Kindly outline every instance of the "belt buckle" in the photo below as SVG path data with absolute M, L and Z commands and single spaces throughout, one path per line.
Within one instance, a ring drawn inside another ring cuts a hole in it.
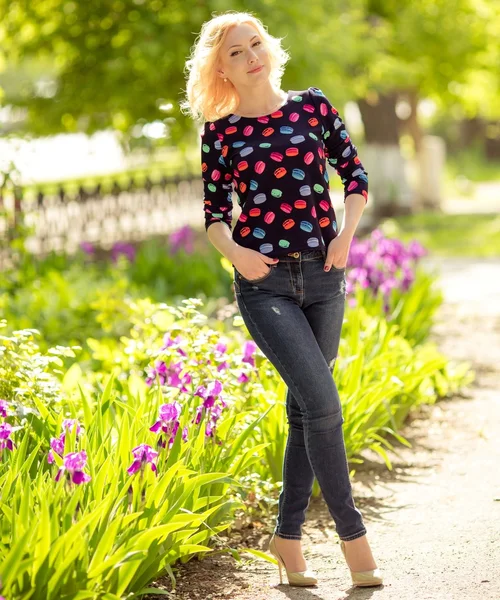
M 300 252 L 294 252 L 292 253 L 288 253 L 288 256 L 291 256 L 297 258 L 300 256 Z

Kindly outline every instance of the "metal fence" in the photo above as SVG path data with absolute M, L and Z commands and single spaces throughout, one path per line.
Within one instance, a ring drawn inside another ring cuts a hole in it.
M 108 249 L 117 241 L 139 241 L 161 234 L 167 234 L 187 224 L 197 228 L 203 225 L 202 179 L 198 176 L 184 177 L 163 178 L 155 182 L 147 178 L 139 184 L 131 177 L 125 185 L 114 182 L 107 191 L 103 191 L 101 183 L 90 189 L 81 185 L 73 194 L 61 186 L 54 194 L 26 193 L 20 188 L 16 188 L 11 198 L 0 197 L 0 210 L 9 201 L 11 205 L 10 219 L 0 217 L 0 234 L 2 253 L 0 260 L 3 264 L 8 259 L 10 234 L 14 225 L 22 217 L 26 226 L 34 226 L 34 233 L 26 241 L 26 248 L 34 254 L 44 255 L 52 251 L 74 253 L 83 241 Z

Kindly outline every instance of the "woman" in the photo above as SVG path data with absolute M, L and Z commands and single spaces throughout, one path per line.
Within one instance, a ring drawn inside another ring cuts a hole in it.
M 345 299 L 345 268 L 352 239 L 367 200 L 367 175 L 336 109 L 317 86 L 300 91 L 281 91 L 280 82 L 288 55 L 281 47 L 281 41 L 269 35 L 260 20 L 250 14 L 229 11 L 205 23 L 188 62 L 187 100 L 183 105 L 195 120 L 205 120 L 202 136 L 202 174 L 204 185 L 205 228 L 212 244 L 231 261 L 234 269 L 234 288 L 239 309 L 252 338 L 274 366 L 288 387 L 286 402 L 289 431 L 283 468 L 283 483 L 276 526 L 268 548 L 278 561 L 279 573 L 285 567 L 290 585 L 315 585 L 318 577 L 307 568 L 301 547 L 301 531 L 316 476 L 336 528 L 354 585 L 365 586 L 381 585 L 382 578 L 371 553 L 362 516 L 353 501 L 342 427 L 343 419 L 339 395 L 332 376 L 342 328 Z M 335 167 L 344 185 L 345 218 L 339 229 L 329 195 L 326 160 Z M 232 230 L 232 192 L 234 187 L 243 212 Z

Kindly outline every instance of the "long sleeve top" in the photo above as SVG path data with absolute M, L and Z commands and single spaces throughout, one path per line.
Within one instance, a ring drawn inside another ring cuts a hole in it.
M 329 179 L 325 161 L 334 167 L 344 186 L 344 204 L 349 194 L 362 194 L 367 202 L 368 196 L 368 178 L 354 145 L 337 110 L 318 87 L 311 87 L 302 91 L 289 91 L 285 103 L 273 113 L 257 117 L 247 117 L 231 114 L 211 122 L 205 122 L 201 138 L 201 160 L 204 197 L 205 229 L 215 222 L 224 222 L 232 232 L 233 241 L 275 259 L 292 252 L 327 247 L 330 241 L 336 237 L 338 225 L 329 193 Z M 242 213 L 232 229 L 232 193 L 234 189 Z

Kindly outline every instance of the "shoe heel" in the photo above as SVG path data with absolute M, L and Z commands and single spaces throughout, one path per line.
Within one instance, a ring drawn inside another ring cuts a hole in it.
M 280 579 L 280 584 L 283 584 L 282 571 L 282 565 L 278 558 L 277 560 L 278 560 L 279 575 Z

